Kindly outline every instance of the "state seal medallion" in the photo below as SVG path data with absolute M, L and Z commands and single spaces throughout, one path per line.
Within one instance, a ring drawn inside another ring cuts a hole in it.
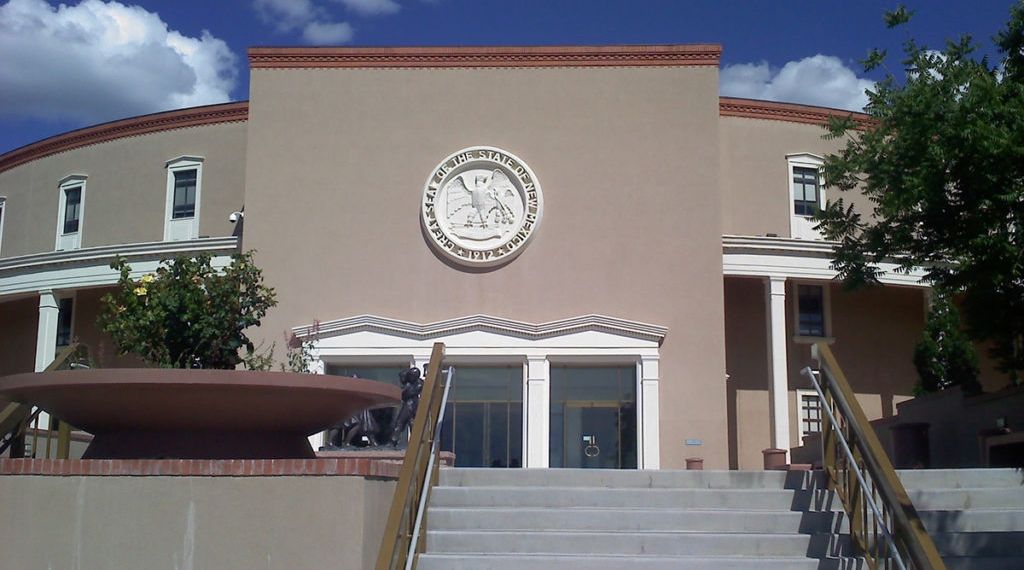
M 479 146 L 461 150 L 449 156 L 435 168 L 426 182 L 422 198 L 421 221 L 429 242 L 446 257 L 462 265 L 480 267 L 492 267 L 509 261 L 521 252 L 530 240 L 541 219 L 543 203 L 540 185 L 531 169 L 516 156 L 501 149 Z

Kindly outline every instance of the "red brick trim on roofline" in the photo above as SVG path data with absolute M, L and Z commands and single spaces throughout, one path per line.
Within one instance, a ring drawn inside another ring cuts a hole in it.
M 116 139 L 176 129 L 221 123 L 246 121 L 248 117 L 248 101 L 189 108 L 140 116 L 114 121 L 61 134 L 15 149 L 0 156 L 0 172 L 34 160 L 69 150 Z
M 220 477 L 313 476 L 356 476 L 398 479 L 402 465 L 402 461 L 370 459 L 365 457 L 337 458 L 295 459 L 236 459 L 214 460 L 144 459 L 107 460 L 67 459 L 22 459 L 0 458 L 0 476 L 165 476 Z
M 798 104 L 726 97 L 720 97 L 720 116 L 774 120 L 817 125 L 826 125 L 830 116 L 846 117 L 850 115 L 861 128 L 871 125 L 872 119 L 867 114 L 838 109 Z
M 685 66 L 718 66 L 722 49 L 719 44 L 694 44 L 688 45 L 556 46 L 432 47 L 342 47 L 320 48 L 296 47 L 255 47 L 248 50 L 250 67 L 254 69 L 263 68 L 417 68 L 456 67 L 463 68 L 486 67 L 515 68 L 536 67 L 590 67 Z

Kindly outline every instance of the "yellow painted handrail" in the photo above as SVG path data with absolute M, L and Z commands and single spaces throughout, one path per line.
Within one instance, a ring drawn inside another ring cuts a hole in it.
M 871 425 L 858 402 L 846 377 L 827 344 L 822 342 L 814 344 L 813 353 L 820 366 L 820 382 L 805 368 L 823 395 L 823 461 L 829 484 L 840 498 L 849 518 L 851 538 L 872 569 L 901 568 L 927 570 L 945 570 L 945 565 Z M 890 552 L 889 536 L 897 552 Z
M 10 403 L 0 413 L 0 436 L 7 436 L 4 448 L 0 449 L 1 454 L 8 444 L 12 447 L 11 457 L 20 457 L 24 452 L 24 435 L 28 431 L 29 425 L 39 413 L 33 414 L 31 405 L 19 403 Z M 65 422 L 61 422 L 51 416 L 45 437 L 45 458 L 49 458 L 54 426 L 57 426 L 57 441 L 55 459 L 66 459 L 70 456 L 71 426 Z M 69 369 L 77 362 L 88 359 L 88 346 L 76 342 L 64 347 L 51 363 L 45 368 L 44 372 Z M 33 441 L 38 443 L 38 429 L 33 434 Z
M 444 343 L 435 343 L 432 352 L 415 418 L 410 432 L 409 441 L 390 510 L 376 564 L 376 570 L 397 570 L 406 568 L 417 514 L 421 501 L 429 500 L 429 489 L 437 483 L 439 455 L 430 456 L 440 415 L 444 387 L 441 381 L 441 369 L 444 356 Z M 420 533 L 414 549 L 416 553 L 423 551 L 425 533 Z M 428 481 L 428 467 L 431 461 L 435 463 Z

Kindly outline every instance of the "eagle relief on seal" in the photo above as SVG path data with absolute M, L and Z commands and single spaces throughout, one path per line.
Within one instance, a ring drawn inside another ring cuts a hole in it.
M 433 172 L 425 185 L 421 221 L 430 242 L 445 256 L 461 264 L 487 267 L 507 262 L 516 256 L 528 242 L 540 220 L 542 208 L 541 190 L 534 174 L 524 162 L 510 153 L 491 147 L 471 147 L 450 155 Z

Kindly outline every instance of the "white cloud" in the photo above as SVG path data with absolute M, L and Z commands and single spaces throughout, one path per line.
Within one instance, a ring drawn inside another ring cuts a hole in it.
M 354 28 L 346 22 L 335 22 L 325 9 L 309 0 L 254 0 L 253 5 L 259 17 L 265 22 L 274 26 L 279 33 L 299 32 L 304 42 L 312 44 L 337 44 L 351 41 L 354 35 Z
M 767 62 L 728 65 L 723 68 L 720 75 L 720 91 L 722 95 L 766 100 L 799 103 L 861 111 L 868 102 L 865 90 L 873 87 L 874 83 L 869 79 L 860 78 L 837 57 L 818 54 L 801 60 L 788 62 L 780 69 L 772 69 Z
M 354 33 L 352 26 L 346 22 L 332 23 L 311 22 L 304 27 L 303 32 L 303 37 L 308 43 L 315 44 L 336 44 L 348 42 L 352 40 Z
M 0 9 L 0 114 L 88 122 L 95 122 L 175 108 L 228 101 L 237 76 L 236 57 L 224 42 L 204 30 L 199 38 L 189 37 L 169 28 L 157 15 L 140 7 L 98 0 L 86 0 L 75 6 L 52 6 L 43 0 L 12 0 Z
M 361 15 L 366 16 L 393 14 L 399 11 L 401 7 L 395 0 L 334 0 L 339 2 L 349 9 Z

